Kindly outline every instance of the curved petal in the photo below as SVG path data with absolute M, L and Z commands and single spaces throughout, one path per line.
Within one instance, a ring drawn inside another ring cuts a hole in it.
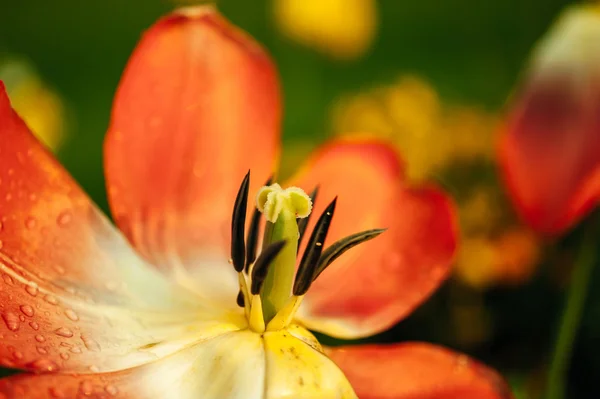
M 571 7 L 560 19 L 535 52 L 529 72 L 522 86 L 514 98 L 501 135 L 498 148 L 501 170 L 516 208 L 526 222 L 538 231 L 551 235 L 559 234 L 573 225 L 595 207 L 600 199 L 600 60 L 597 56 L 600 52 L 600 8 L 596 5 Z
M 42 372 L 58 370 L 88 372 L 92 369 L 111 370 L 146 362 L 174 349 L 178 345 L 157 345 L 167 338 L 180 334 L 182 346 L 194 331 L 204 327 L 210 335 L 211 328 L 238 329 L 239 322 L 234 318 L 230 324 L 218 327 L 210 324 L 210 309 L 201 307 L 197 297 L 166 281 L 160 273 L 139 258 L 70 177 L 33 136 L 11 107 L 3 86 L 0 82 L 0 362 L 3 366 L 22 368 Z
M 424 343 L 404 343 L 387 346 L 375 345 L 330 348 L 325 352 L 343 370 L 361 399 L 509 399 L 513 397 L 507 385 L 496 372 L 464 355 L 456 353 L 442 347 Z
M 237 293 L 237 278 L 229 264 L 230 222 L 235 196 L 245 173 L 250 169 L 252 173 L 251 194 L 271 175 L 278 154 L 280 119 L 279 92 L 275 69 L 266 53 L 249 37 L 231 25 L 210 6 L 199 6 L 180 10 L 158 21 L 143 37 L 133 54 L 124 73 L 115 99 L 110 127 L 105 141 L 105 159 L 110 205 L 118 225 L 138 250 L 160 268 L 174 269 L 178 276 L 190 271 L 202 285 L 202 290 L 221 286 L 210 294 L 219 295 L 224 283 L 234 297 Z
M 0 380 L 0 397 L 4 399 L 26 398 L 30 399 L 96 397 L 104 397 L 130 399 L 162 399 L 166 398 L 189 399 L 273 399 L 294 398 L 355 399 L 356 395 L 339 367 L 319 351 L 312 348 L 303 341 L 283 331 L 269 332 L 265 336 L 246 330 L 221 335 L 192 345 L 163 359 L 139 367 L 112 373 L 102 373 L 78 375 L 55 374 L 18 376 Z
M 0 397 L 10 399 L 26 398 L 31 399 L 87 398 L 158 399 L 170 398 L 185 399 L 221 399 L 225 398 L 238 399 L 262 399 L 264 390 L 265 355 L 260 335 L 246 331 L 238 333 L 225 334 L 190 347 L 158 361 L 139 367 L 113 373 L 73 375 L 58 374 L 40 375 L 23 375 L 0 380 Z
M 402 166 L 394 150 L 383 143 L 370 141 L 338 141 L 325 146 L 309 161 L 308 166 L 293 179 L 293 183 L 307 190 L 320 185 L 319 196 L 313 212 L 318 216 L 334 196 L 339 196 L 336 211 L 327 241 L 326 246 L 343 237 L 364 230 L 375 228 L 389 228 L 386 232 L 372 241 L 362 244 L 341 257 L 322 274 L 308 292 L 299 313 L 299 319 L 310 328 L 341 338 L 356 338 L 370 335 L 388 328 L 404 317 L 431 294 L 447 276 L 456 248 L 456 228 L 454 208 L 448 197 L 434 187 L 411 187 L 403 182 Z M 312 227 L 318 217 L 312 217 Z

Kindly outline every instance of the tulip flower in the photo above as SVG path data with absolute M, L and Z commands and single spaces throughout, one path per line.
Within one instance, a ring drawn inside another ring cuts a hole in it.
M 403 182 L 404 167 L 389 147 L 373 141 L 335 141 L 318 150 L 288 184 L 266 183 L 278 158 L 280 103 L 275 69 L 266 53 L 252 39 L 228 23 L 210 6 L 182 9 L 160 20 L 146 33 L 132 55 L 117 92 L 105 149 L 106 176 L 111 210 L 121 235 L 37 140 L 11 108 L 4 87 L 0 87 L 0 312 L 0 363 L 26 372 L 0 381 L 0 398 L 218 398 L 461 398 L 498 399 L 512 396 L 496 373 L 470 358 L 430 344 L 416 343 L 323 348 L 308 329 L 343 338 L 363 338 L 391 327 L 430 295 L 446 276 L 456 248 L 455 216 L 450 200 L 433 186 L 412 187 Z
M 498 147 L 501 170 L 515 206 L 524 220 L 539 232 L 549 235 L 558 235 L 573 226 L 595 207 L 600 197 L 600 57 L 600 7 L 596 4 L 571 7 L 562 15 L 536 48 L 524 80 L 511 102 Z

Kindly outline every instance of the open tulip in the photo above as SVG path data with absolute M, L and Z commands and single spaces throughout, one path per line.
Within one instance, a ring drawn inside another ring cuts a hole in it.
M 134 53 L 120 83 L 105 144 L 106 176 L 111 210 L 123 237 L 36 139 L 12 109 L 2 86 L 0 93 L 0 309 L 0 363 L 27 372 L 0 381 L 0 398 L 245 398 L 462 398 L 495 399 L 512 397 L 496 373 L 466 356 L 424 343 L 323 348 L 307 328 L 344 338 L 362 338 L 390 327 L 420 303 L 445 279 L 456 248 L 454 211 L 448 197 L 433 187 L 411 187 L 403 182 L 403 167 L 392 150 L 380 142 L 332 142 L 314 154 L 285 190 L 276 184 L 258 188 L 271 174 L 278 155 L 280 110 L 276 72 L 268 56 L 253 40 L 229 24 L 211 6 L 182 9 L 160 20 L 146 33 Z M 329 250 L 345 236 L 374 227 L 389 228 L 383 235 L 352 249 L 316 278 L 314 266 L 342 253 Z M 257 194 L 257 204 L 267 221 L 261 254 L 254 256 L 258 212 L 247 212 L 248 193 Z M 294 281 L 296 249 L 302 231 L 312 232 L 302 247 L 306 248 Z M 315 206 L 301 188 L 310 190 L 318 184 L 320 189 Z M 307 217 L 311 212 L 322 217 L 299 223 L 295 217 Z M 246 212 L 252 222 L 246 230 Z
M 501 170 L 516 208 L 527 223 L 540 232 L 550 235 L 558 235 L 571 227 L 595 207 L 600 197 L 600 8 L 597 3 L 570 7 L 559 19 L 535 51 L 523 84 L 514 96 L 500 140 L 498 149 Z

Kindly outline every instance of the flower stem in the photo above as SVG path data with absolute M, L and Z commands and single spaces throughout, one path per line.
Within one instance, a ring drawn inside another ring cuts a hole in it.
M 596 259 L 595 230 L 589 226 L 585 232 L 576 261 L 575 267 L 567 296 L 565 308 L 560 321 L 560 325 L 547 378 L 545 399 L 564 399 L 566 392 L 566 376 L 570 362 L 575 339 L 577 334 L 583 312 L 586 298 L 588 292 L 593 269 Z

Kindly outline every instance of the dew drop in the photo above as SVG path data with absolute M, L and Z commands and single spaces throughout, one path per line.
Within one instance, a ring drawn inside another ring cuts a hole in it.
M 34 229 L 36 226 L 37 222 L 35 218 L 30 216 L 26 219 L 25 224 L 26 228 L 32 230 L 30 229 Z
M 78 354 L 83 352 L 82 351 L 79 347 L 72 347 L 70 350 L 70 352 Z
M 66 317 L 73 321 L 77 321 L 79 320 L 79 316 L 71 309 L 67 309 L 65 312 Z
M 82 381 L 80 384 L 80 385 L 79 389 L 81 393 L 87 396 L 89 396 L 93 394 L 93 386 L 91 382 L 89 381 Z
M 54 372 L 58 370 L 59 368 L 57 364 L 52 361 L 48 359 L 42 358 L 28 364 L 27 366 L 32 368 L 39 372 Z
M 48 354 L 48 352 L 44 347 L 38 346 L 37 346 L 36 350 L 37 348 L 38 353 L 43 354 L 43 355 Z
M 2 314 L 2 318 L 4 321 L 8 329 L 13 332 L 19 330 L 20 324 L 19 320 L 18 315 L 12 312 L 7 312 Z
M 21 305 L 20 308 L 21 312 L 25 315 L 29 317 L 31 317 L 33 316 L 35 312 L 33 308 L 29 305 Z
M 29 283 L 25 288 L 26 292 L 30 295 L 34 297 L 37 296 L 38 292 L 39 292 L 38 287 L 35 283 Z
M 56 305 L 58 304 L 58 300 L 53 296 L 48 294 L 48 295 L 45 296 L 44 299 L 47 303 L 54 305 Z
M 89 370 L 94 373 L 98 373 L 100 370 L 97 366 L 93 365 L 89 367 Z
M 105 393 L 106 391 L 109 395 L 114 396 L 118 394 L 118 389 L 113 385 L 107 385 L 105 388 Z
M 66 396 L 59 388 L 53 387 L 49 389 L 49 393 L 53 399 L 66 399 Z
M 85 335 L 81 335 L 81 339 L 87 349 L 92 352 L 100 352 L 101 348 L 97 341 Z
M 69 329 L 64 327 L 61 327 L 56 330 L 55 331 L 56 334 L 63 337 L 69 338 L 73 336 L 73 332 Z
M 2 277 L 4 282 L 9 285 L 13 285 L 14 283 L 12 277 L 7 274 L 4 274 Z
M 19 320 L 22 322 L 26 321 L 25 320 L 25 316 L 21 315 L 19 315 Z
M 24 356 L 22 352 L 16 351 L 13 354 L 14 358 L 18 360 L 19 360 L 23 359 Z
M 66 353 L 61 353 L 60 356 L 63 360 L 68 360 L 70 357 L 70 355 Z
M 32 329 L 36 331 L 39 330 L 39 324 L 37 322 L 33 321 L 29 323 L 29 325 Z
M 42 335 L 39 334 L 35 336 L 35 340 L 40 343 L 45 342 L 46 338 Z
M 60 213 L 57 219 L 57 224 L 64 227 L 70 223 L 72 219 L 72 215 L 70 211 L 64 211 Z

